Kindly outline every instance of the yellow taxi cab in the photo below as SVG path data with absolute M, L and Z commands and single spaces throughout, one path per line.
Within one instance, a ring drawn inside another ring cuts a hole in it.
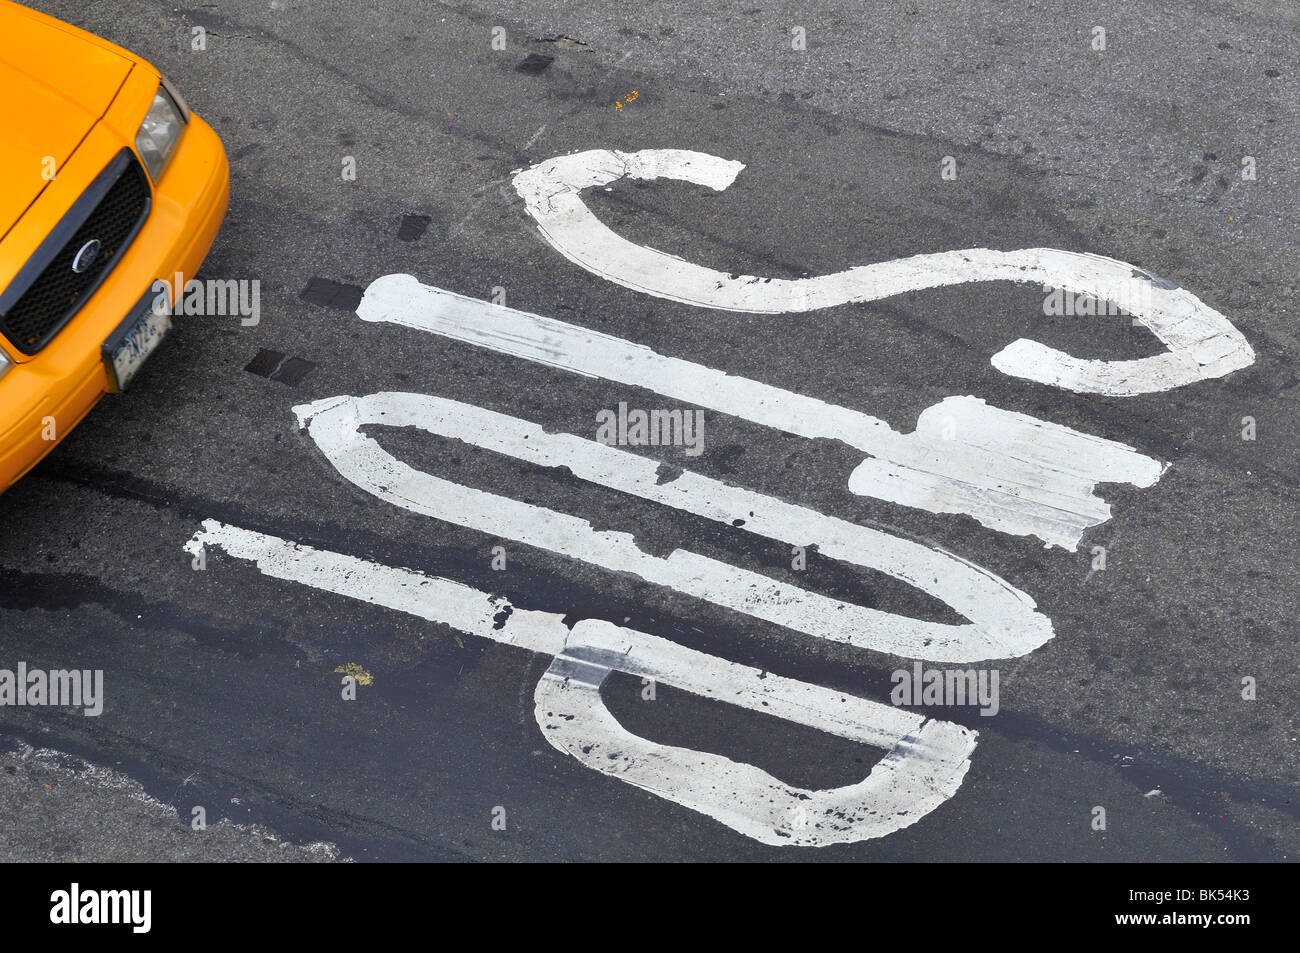
M 105 394 L 122 390 L 172 326 L 166 296 L 160 301 L 154 282 L 166 280 L 174 303 L 173 275 L 193 276 L 210 249 L 225 214 L 229 197 L 229 165 L 220 139 L 161 74 L 142 59 L 98 37 L 7 0 L 0 0 L 0 493 L 11 486 L 59 442 Z

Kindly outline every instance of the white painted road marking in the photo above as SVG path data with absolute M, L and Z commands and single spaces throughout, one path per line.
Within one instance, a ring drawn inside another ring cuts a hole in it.
M 1029 597 L 987 571 L 946 552 L 685 471 L 661 483 L 656 461 L 464 403 L 414 394 L 382 393 L 364 397 L 335 397 L 294 408 L 301 422 L 340 474 L 380 498 L 416 512 L 639 577 L 816 637 L 927 661 L 968 661 L 1025 654 L 1052 637 L 1052 626 Z M 446 579 L 327 552 L 208 520 L 184 548 L 197 555 L 210 545 L 255 563 L 262 573 L 391 608 L 554 657 L 535 691 L 535 717 L 549 743 L 589 766 L 707 815 L 765 844 L 818 846 L 883 836 L 910 825 L 954 795 L 969 767 L 977 736 L 966 728 L 749 668 L 606 622 L 584 621 L 567 630 L 559 613 L 517 610 L 500 598 Z M 966 512 L 990 527 L 1075 549 L 1084 530 L 1110 517 L 1109 507 L 1092 493 L 1098 481 L 1153 485 L 1161 465 L 1131 448 L 963 397 L 950 397 L 921 413 L 915 433 L 905 435 L 864 414 L 652 352 L 625 340 L 442 292 L 399 274 L 372 283 L 358 312 L 366 320 L 400 323 L 568 370 L 641 387 L 800 435 L 841 440 L 871 455 L 848 478 L 851 490 L 935 512 Z M 622 178 L 674 178 L 725 189 L 743 167 L 699 152 L 650 150 L 630 154 L 594 151 L 549 160 L 515 176 L 515 185 L 548 241 L 580 266 L 628 287 L 704 307 L 772 313 L 805 311 L 922 289 L 982 280 L 1031 281 L 1121 304 L 1148 299 L 1132 313 L 1168 346 L 1166 353 L 1133 361 L 1081 360 L 1024 339 L 994 354 L 992 364 L 1009 374 L 1078 391 L 1124 396 L 1160 391 L 1248 366 L 1254 353 L 1231 323 L 1190 294 L 1113 259 L 1043 248 L 1009 252 L 972 249 L 863 266 L 836 275 L 796 280 L 732 277 L 626 241 L 598 222 L 581 201 L 581 190 Z M 639 550 L 631 534 L 598 531 L 586 520 L 437 478 L 400 462 L 359 430 L 366 425 L 414 427 L 545 467 L 566 466 L 576 477 L 792 545 L 815 546 L 829 557 L 886 573 L 937 597 L 971 621 L 961 625 L 936 624 L 838 601 L 679 548 L 663 559 Z M 602 701 L 599 688 L 612 671 L 623 671 L 888 750 L 863 782 L 832 790 L 804 791 L 720 755 L 652 743 L 623 729 Z
M 347 479 L 383 500 L 424 515 L 638 577 L 700 599 L 816 637 L 909 658 L 949 663 L 1022 656 L 1053 637 L 1051 621 L 1037 611 L 1033 600 L 992 573 L 949 553 L 687 471 L 661 484 L 656 460 L 568 434 L 548 434 L 538 425 L 472 405 L 430 395 L 385 392 L 363 397 L 332 397 L 293 409 L 329 462 Z M 789 545 L 815 546 L 822 555 L 888 574 L 941 600 L 971 622 L 958 625 L 929 622 L 844 602 L 679 548 L 663 559 L 639 549 L 630 533 L 595 530 L 588 520 L 441 479 L 396 459 L 359 428 L 374 425 L 412 427 L 546 467 L 567 467 L 577 478 L 688 512 Z
M 885 422 L 857 411 L 683 360 L 665 357 L 640 344 L 552 319 L 424 285 L 410 275 L 377 278 L 366 290 L 356 313 L 366 321 L 396 323 L 586 376 L 598 377 L 645 389 L 803 437 L 837 440 L 872 455 L 851 474 L 848 485 L 853 492 L 936 513 L 966 513 L 986 526 L 1008 534 L 1037 536 L 1048 543 L 1075 550 L 1086 530 L 1111 518 L 1110 506 L 1092 493 L 1097 483 L 1129 483 L 1142 488 L 1152 486 L 1163 472 L 1161 464 L 1128 446 L 1025 415 L 989 406 L 975 397 L 951 397 L 922 411 L 915 432 L 901 435 Z
M 701 307 L 760 313 L 806 312 L 853 302 L 873 301 L 906 292 L 971 282 L 1001 280 L 1050 286 L 1120 305 L 1144 302 L 1133 316 L 1167 346 L 1165 353 L 1133 360 L 1112 361 L 1077 358 L 1029 339 L 1019 339 L 991 356 L 994 367 L 1010 375 L 1079 392 L 1124 396 L 1159 392 L 1247 367 L 1254 362 L 1254 351 L 1228 319 L 1185 290 L 1127 263 L 1102 256 L 1045 248 L 1002 251 L 976 247 L 858 266 L 832 275 L 789 279 L 727 274 L 624 239 L 599 221 L 581 199 L 583 189 L 608 185 L 625 177 L 640 180 L 671 179 L 723 190 L 745 166 L 704 153 L 671 149 L 649 149 L 631 153 L 597 149 L 548 159 L 516 174 L 513 183 L 544 238 L 570 261 L 603 278 L 644 293 Z
M 318 549 L 207 519 L 183 548 L 194 556 L 210 547 L 255 564 L 263 574 L 404 612 L 476 636 L 556 657 L 535 691 L 535 718 L 548 742 L 585 765 L 711 817 L 737 831 L 769 845 L 822 846 L 881 837 L 915 823 L 956 793 L 968 769 L 977 734 L 963 727 L 720 659 L 645 633 L 595 620 L 579 621 L 570 632 L 560 614 L 515 608 L 502 598 L 447 579 Z M 599 686 L 612 671 L 624 672 L 748 710 L 812 728 L 888 751 L 862 782 L 837 789 L 807 790 L 787 785 L 758 768 L 714 754 L 658 744 L 632 734 L 619 724 L 600 699 Z

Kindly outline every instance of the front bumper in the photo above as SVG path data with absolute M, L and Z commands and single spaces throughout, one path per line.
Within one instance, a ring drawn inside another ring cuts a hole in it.
M 213 244 L 229 202 L 229 163 L 219 138 L 206 122 L 194 115 L 161 181 L 154 186 L 152 212 L 126 254 L 69 324 L 39 353 L 14 365 L 0 380 L 0 492 L 8 488 L 51 450 L 111 388 L 101 354 L 101 344 L 159 278 L 173 284 L 176 273 L 192 279 Z M 76 180 L 72 165 L 84 155 L 109 155 L 121 148 L 120 128 L 130 128 L 131 114 L 125 115 L 116 132 L 111 126 L 112 112 L 94 129 L 63 173 Z M 31 211 L 19 225 L 27 226 Z

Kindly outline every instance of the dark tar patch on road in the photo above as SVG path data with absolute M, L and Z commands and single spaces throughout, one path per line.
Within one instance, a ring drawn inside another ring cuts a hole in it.
M 408 214 L 403 216 L 397 235 L 398 240 L 412 243 L 422 237 L 432 221 L 431 217 L 427 215 Z
M 300 293 L 299 298 L 306 302 L 345 311 L 354 312 L 362 300 L 363 290 L 360 286 L 336 282 L 325 278 L 314 277 L 309 280 L 307 287 Z
M 553 62 L 554 58 L 543 54 L 531 53 L 516 67 L 519 71 L 532 74 L 539 74 L 548 67 Z
M 283 353 L 271 350 L 263 349 L 246 365 L 245 370 L 256 375 L 294 387 L 316 367 L 315 363 L 296 357 L 287 357 Z

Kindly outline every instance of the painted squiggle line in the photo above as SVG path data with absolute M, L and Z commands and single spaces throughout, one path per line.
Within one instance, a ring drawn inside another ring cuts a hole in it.
M 1186 290 L 1125 262 L 1097 255 L 1044 248 L 1003 251 L 975 248 L 920 255 L 855 267 L 834 274 L 792 279 L 727 274 L 624 239 L 599 221 L 584 204 L 581 191 L 627 178 L 642 180 L 673 179 L 721 190 L 729 187 L 744 165 L 705 153 L 671 149 L 651 149 L 634 152 L 593 150 L 552 158 L 514 174 L 514 186 L 546 241 L 572 262 L 612 282 L 648 294 L 701 307 L 759 313 L 805 312 L 851 303 L 873 301 L 906 292 L 979 281 L 1001 280 L 1048 285 L 1121 305 L 1139 300 L 1145 304 L 1133 316 L 1168 347 L 1164 353 L 1131 360 L 1113 361 L 1077 358 L 1029 339 L 1018 339 L 992 356 L 991 363 L 1005 374 L 1083 393 L 1129 396 L 1162 391 L 1209 378 L 1220 377 L 1254 363 L 1254 351 L 1228 319 Z

